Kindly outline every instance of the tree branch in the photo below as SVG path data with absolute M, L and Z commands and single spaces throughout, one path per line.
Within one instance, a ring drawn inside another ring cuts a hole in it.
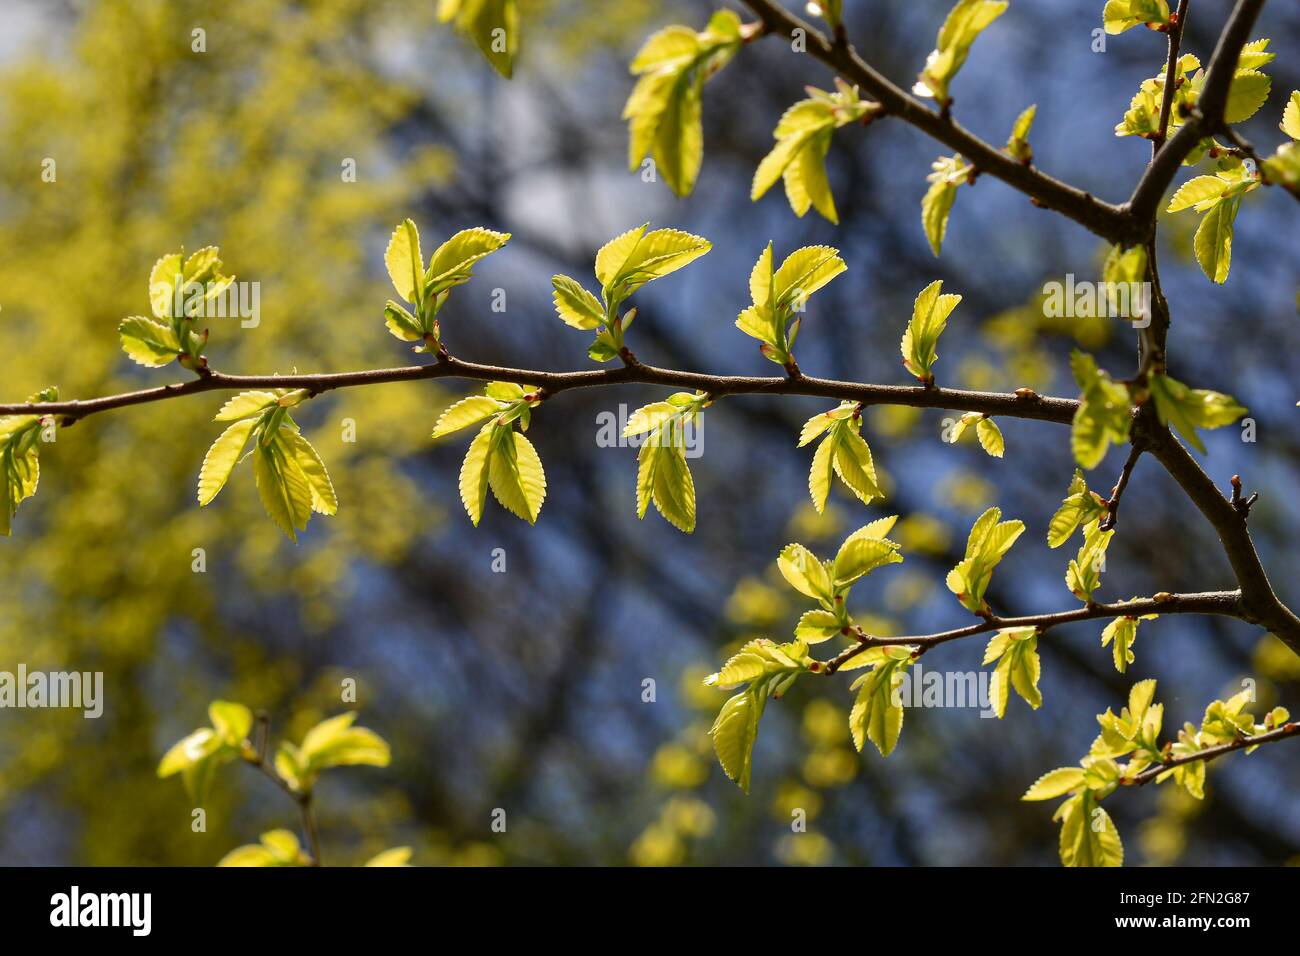
M 1166 771 L 1177 766 L 1198 761 L 1208 762 L 1228 753 L 1245 748 L 1261 745 L 1300 735 L 1300 722 L 1291 722 L 1271 731 L 1248 737 L 1242 737 L 1229 743 L 1212 747 L 1190 754 L 1171 758 L 1128 779 L 1121 778 L 1121 784 L 1131 786 L 1142 786 L 1152 781 Z
M 991 617 L 964 627 L 922 636 L 876 637 L 857 631 L 858 643 L 846 649 L 825 664 L 825 674 L 833 674 L 847 662 L 871 647 L 908 645 L 921 648 L 923 652 L 935 646 L 951 641 L 1010 628 L 1036 627 L 1042 632 L 1059 625 L 1107 617 L 1140 616 L 1146 614 L 1209 614 L 1233 617 L 1241 617 L 1240 593 L 1236 591 L 1222 591 L 1176 594 L 1166 594 L 1110 604 L 1091 604 L 1065 611 L 1016 617 Z
M 790 37 L 802 30 L 807 52 L 851 84 L 855 84 L 881 104 L 885 113 L 899 118 L 964 156 L 983 174 L 993 176 L 1034 199 L 1038 205 L 1059 212 L 1110 242 L 1119 242 L 1136 232 L 1125 208 L 1110 204 L 1052 177 L 1031 165 L 1024 165 L 1004 151 L 968 131 L 950 117 L 930 109 L 863 61 L 849 43 L 836 43 L 773 0 L 743 0 L 760 19 L 767 31 Z
M 1133 427 L 1143 429 L 1147 449 L 1164 467 L 1211 524 L 1218 536 L 1240 587 L 1242 619 L 1270 631 L 1300 655 L 1300 619 L 1276 596 L 1250 536 L 1245 515 L 1226 498 L 1181 443 L 1163 426 L 1143 421 L 1144 416 L 1138 416 Z
M 1075 400 L 1040 396 L 1027 390 L 1016 393 L 994 393 L 934 387 L 854 383 L 803 375 L 792 377 L 726 376 L 661 368 L 635 362 L 612 368 L 558 372 L 502 367 L 464 361 L 444 353 L 435 364 L 337 373 L 280 375 L 232 375 L 214 371 L 192 381 L 85 400 L 0 405 L 0 415 L 58 415 L 69 424 L 96 413 L 207 392 L 272 388 L 305 389 L 314 396 L 333 390 L 386 383 L 446 378 L 512 382 L 542 388 L 547 398 L 566 390 L 624 384 L 650 384 L 704 391 L 715 397 L 738 394 L 808 395 L 872 405 L 898 405 L 926 408 L 939 408 L 1069 424 L 1079 404 Z

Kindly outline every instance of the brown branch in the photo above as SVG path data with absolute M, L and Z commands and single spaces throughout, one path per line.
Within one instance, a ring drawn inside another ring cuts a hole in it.
M 1141 428 L 1148 450 L 1164 467 L 1214 528 L 1240 587 L 1242 619 L 1270 631 L 1300 655 L 1300 620 L 1276 595 L 1251 538 L 1245 515 L 1226 498 L 1181 443 L 1164 427 L 1144 420 L 1140 415 L 1133 425 L 1135 429 Z
M 85 400 L 0 405 L 0 415 L 58 415 L 68 424 L 95 413 L 206 392 L 273 388 L 304 389 L 314 396 L 338 389 L 386 383 L 446 378 L 511 382 L 542 387 L 547 397 L 572 389 L 624 384 L 651 384 L 704 391 L 715 397 L 737 394 L 808 395 L 872 405 L 898 405 L 928 408 L 940 408 L 1068 424 L 1077 410 L 1077 401 L 1028 393 L 993 393 L 935 387 L 863 384 L 802 375 L 795 377 L 726 376 L 666 369 L 635 362 L 605 369 L 556 372 L 503 367 L 467 362 L 443 353 L 435 364 L 337 373 L 280 375 L 232 375 L 214 371 L 192 381 Z
M 1147 769 L 1131 778 L 1121 779 L 1121 783 L 1128 786 L 1143 786 L 1174 767 L 1198 761 L 1208 762 L 1233 751 L 1265 744 L 1300 735 L 1300 722 L 1291 722 L 1273 730 L 1247 737 L 1241 737 L 1229 743 L 1212 747 L 1190 754 L 1170 758 L 1162 763 Z
M 1075 187 L 1054 178 L 1031 165 L 1022 164 L 1000 148 L 971 133 L 946 114 L 932 110 L 863 61 L 849 43 L 834 43 L 819 31 L 772 0 L 745 0 L 746 5 L 762 20 L 765 31 L 789 37 L 802 30 L 807 52 L 850 84 L 855 84 L 881 104 L 884 114 L 895 116 L 964 156 L 981 172 L 1003 181 L 1033 199 L 1037 205 L 1057 211 L 1111 242 L 1118 242 L 1135 233 L 1126 209 L 1105 202 Z
M 871 647 L 908 645 L 920 648 L 923 652 L 943 643 L 1010 628 L 1036 627 L 1042 632 L 1059 625 L 1107 617 L 1139 616 L 1147 614 L 1208 614 L 1233 617 L 1241 617 L 1240 593 L 1236 591 L 1160 594 L 1161 595 L 1110 604 L 1091 604 L 1065 611 L 1014 617 L 989 617 L 976 624 L 927 635 L 895 637 L 876 637 L 857 630 L 858 643 L 844 650 L 825 664 L 824 673 L 833 674 L 849 661 Z

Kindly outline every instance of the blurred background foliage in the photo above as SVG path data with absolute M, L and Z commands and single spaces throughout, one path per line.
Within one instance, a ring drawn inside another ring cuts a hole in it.
M 99 721 L 56 710 L 0 713 L 0 863 L 207 864 L 293 815 L 263 778 L 232 766 L 207 802 L 207 833 L 193 833 L 182 788 L 153 776 L 159 756 L 221 696 L 269 711 L 275 732 L 295 739 L 317 719 L 351 706 L 393 745 L 392 767 L 339 772 L 319 793 L 325 862 L 358 862 L 389 845 L 412 844 L 415 864 L 545 863 L 1056 864 L 1056 830 L 1046 811 L 1016 801 L 1041 771 L 1077 760 L 1097 731 L 1090 715 L 1120 704 L 1131 681 L 1157 676 L 1170 729 L 1252 677 L 1264 704 L 1300 705 L 1300 662 L 1275 641 L 1233 621 L 1172 618 L 1144 625 L 1129 675 L 1116 675 L 1093 623 L 1059 630 L 1043 642 L 1043 710 L 1013 702 L 1001 725 L 971 709 L 913 710 L 891 758 L 851 749 L 848 680 L 805 680 L 767 712 L 748 799 L 720 774 L 705 732 L 724 697 L 700 682 L 737 644 L 755 635 L 786 639 L 803 605 L 775 574 L 774 556 L 791 539 L 823 551 L 870 518 L 897 512 L 907 561 L 855 589 L 856 614 L 879 633 L 918 633 L 965 622 L 941 583 L 975 514 L 994 502 L 1030 527 L 998 574 L 991 603 L 1006 614 L 1070 607 L 1062 552 L 1048 552 L 1042 536 L 1073 470 L 1059 427 L 1006 422 L 1007 459 L 940 443 L 945 413 L 871 408 L 865 429 L 891 497 L 870 510 L 837 492 L 825 517 L 806 504 L 807 455 L 794 448 L 799 424 L 827 402 L 737 397 L 711 408 L 695 473 L 701 522 L 693 538 L 634 514 L 634 450 L 598 447 L 598 414 L 651 401 L 660 389 L 568 393 L 536 411 L 533 432 L 552 491 L 534 530 L 493 507 L 474 531 L 460 510 L 455 483 L 463 442 L 429 443 L 437 412 L 469 386 L 416 383 L 333 393 L 304 410 L 303 426 L 331 468 L 342 507 L 290 546 L 265 517 L 242 470 L 214 506 L 199 511 L 193 493 L 218 395 L 92 416 L 43 451 L 43 484 L 0 546 L 0 668 L 103 670 L 107 705 Z M 897 344 L 916 291 L 936 276 L 965 297 L 945 337 L 939 375 L 946 384 L 1073 394 L 1064 359 L 1079 344 L 1120 375 L 1133 367 L 1132 335 L 1103 320 L 1045 320 L 1038 304 L 1044 281 L 1096 278 L 1103 249 L 1091 236 L 987 178 L 959 197 L 941 262 L 928 253 L 918 205 L 937 145 L 890 121 L 838 132 L 828 162 L 843 226 L 793 217 L 778 190 L 751 205 L 748 182 L 782 110 L 829 76 L 775 40 L 750 46 L 707 88 L 704 175 L 687 201 L 626 171 L 621 105 L 632 83 L 625 66 L 648 32 L 672 20 L 702 25 L 708 3 L 527 1 L 517 79 L 503 83 L 465 40 L 434 22 L 434 4 L 397 0 L 9 0 L 0 14 L 0 376 L 7 402 L 56 383 L 67 397 L 88 397 L 184 377 L 132 366 L 117 349 L 116 322 L 145 311 L 148 269 L 163 252 L 219 244 L 228 272 L 261 284 L 261 325 L 216 320 L 207 354 L 215 368 L 250 373 L 344 370 L 411 360 L 383 327 L 383 248 L 394 223 L 410 214 L 432 245 L 464 226 L 484 225 L 516 235 L 448 304 L 443 338 L 461 358 L 554 369 L 583 367 L 587 339 L 560 325 L 549 306 L 550 274 L 586 275 L 599 244 L 645 219 L 707 235 L 716 245 L 707 259 L 644 292 L 631 344 L 645 361 L 724 372 L 771 370 L 733 326 L 753 260 L 770 236 L 780 255 L 812 241 L 840 246 L 850 271 L 818 295 L 798 345 L 807 372 L 902 383 Z M 1228 285 L 1213 288 L 1189 259 L 1192 216 L 1163 224 L 1164 282 L 1175 314 L 1170 367 L 1182 381 L 1231 392 L 1251 409 L 1257 442 L 1230 428 L 1210 435 L 1206 465 L 1222 486 L 1235 471 L 1262 494 L 1251 524 L 1277 588 L 1296 603 L 1297 332 L 1294 206 L 1264 189 L 1245 202 Z M 955 89 L 959 117 L 995 142 L 1030 101 L 1040 105 L 1032 139 L 1038 164 L 1112 201 L 1125 197 L 1149 155 L 1146 144 L 1111 135 L 1134 89 L 1163 63 L 1162 40 L 1138 30 L 1091 50 L 1103 3 L 1020 3 L 980 40 Z M 1285 744 L 1214 765 L 1204 805 L 1157 787 L 1108 800 L 1133 863 L 1281 863 L 1300 855 L 1300 759 Z M 1102 597 L 1230 586 L 1230 576 L 1206 525 L 1152 462 L 1143 461 L 1126 499 Z M 920 69 L 948 3 L 848 2 L 849 31 L 868 60 L 902 83 Z M 1296 88 L 1300 11 L 1270 3 L 1259 26 L 1279 50 L 1271 101 L 1243 132 L 1271 148 L 1286 91 Z M 1207 53 L 1225 12 L 1195 2 L 1185 49 Z M 978 670 L 982 645 L 964 641 L 924 661 L 945 670 Z M 1089 479 L 1105 492 L 1121 464 L 1114 453 Z M 506 809 L 508 832 L 491 833 L 493 809 Z M 356 703 L 340 700 L 345 678 L 359 682 Z M 792 833 L 792 811 L 806 811 L 807 833 Z M 44 159 L 56 160 L 57 182 L 41 181 Z

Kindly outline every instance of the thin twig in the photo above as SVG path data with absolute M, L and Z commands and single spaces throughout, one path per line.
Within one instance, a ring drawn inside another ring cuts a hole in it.
M 1183 445 L 1162 425 L 1146 423 L 1141 415 L 1134 422 L 1134 428 L 1143 428 L 1148 453 L 1158 460 L 1210 523 L 1218 537 L 1241 590 L 1242 619 L 1272 632 L 1296 653 L 1300 655 L 1300 620 L 1276 595 L 1251 538 L 1245 518 L 1221 492 Z
M 1119 505 L 1124 492 L 1131 478 L 1134 468 L 1144 449 L 1140 441 L 1135 441 L 1132 445 L 1117 482 L 1107 503 L 1107 513 L 1099 523 L 1099 528 L 1104 531 L 1113 529 L 1117 523 Z
M 1240 592 L 1235 591 L 1163 594 L 1111 604 L 1091 604 L 1065 611 L 1014 617 L 991 616 L 976 624 L 927 635 L 894 637 L 881 637 L 869 635 L 859 629 L 854 634 L 858 642 L 825 663 L 825 674 L 833 674 L 850 660 L 872 647 L 897 646 L 911 646 L 926 650 L 944 643 L 999 630 L 1035 626 L 1042 632 L 1059 625 L 1105 617 L 1138 616 L 1146 614 L 1207 614 L 1234 617 L 1239 615 Z
M 1180 0 L 1176 15 L 1176 21 L 1168 31 L 1168 51 L 1165 75 L 1165 82 L 1157 133 L 1152 139 L 1152 155 L 1153 159 L 1166 141 L 1174 96 L 1176 91 L 1175 73 L 1189 6 L 1189 0 Z
M 294 801 L 299 810 L 304 833 L 308 846 L 309 866 L 321 866 L 320 842 L 314 814 L 313 796 L 310 790 L 303 791 L 294 788 L 276 771 L 268 757 L 270 730 L 269 715 L 264 711 L 258 711 L 255 716 L 256 733 L 252 754 L 243 754 L 244 761 L 259 770 Z
M 1193 753 L 1170 758 L 1162 763 L 1144 770 L 1131 778 L 1121 778 L 1120 783 L 1129 786 L 1143 786 L 1174 767 L 1198 761 L 1208 762 L 1222 755 L 1246 748 L 1262 745 L 1295 736 L 1300 735 L 1300 722 L 1291 722 L 1273 730 L 1251 736 L 1244 736 L 1226 744 L 1214 746 Z
M 1134 231 L 1126 211 L 1046 174 L 1036 167 L 1024 165 L 1001 149 L 966 130 L 946 112 L 932 110 L 862 60 L 851 45 L 834 42 L 805 21 L 771 0 L 745 0 L 746 5 L 761 19 L 767 33 L 791 37 L 798 31 L 805 38 L 806 52 L 873 97 L 883 108 L 883 114 L 897 117 L 961 154 L 982 172 L 1003 181 L 1032 198 L 1041 207 L 1053 209 L 1114 243 Z
M 716 375 L 660 368 L 635 361 L 606 369 L 557 372 L 495 366 L 463 361 L 444 353 L 435 364 L 337 373 L 277 375 L 234 375 L 218 372 L 186 382 L 85 400 L 0 405 L 0 415 L 61 415 L 67 424 L 100 412 L 206 392 L 273 388 L 302 389 L 314 396 L 333 390 L 386 383 L 446 378 L 509 382 L 544 387 L 547 397 L 572 389 L 624 384 L 653 384 L 704 391 L 716 397 L 738 394 L 807 395 L 872 405 L 896 405 L 948 409 L 1069 424 L 1078 406 L 1073 400 L 1028 394 L 995 393 L 943 388 L 855 383 L 802 375 L 774 377 Z

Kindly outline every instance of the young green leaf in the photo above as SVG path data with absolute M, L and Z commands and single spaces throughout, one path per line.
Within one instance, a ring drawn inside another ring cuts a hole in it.
M 240 846 L 231 851 L 217 863 L 217 867 L 295 867 L 308 865 L 310 861 L 303 851 L 295 834 L 286 829 L 278 829 L 261 834 L 260 843 Z
M 1183 787 L 1194 799 L 1203 800 L 1206 775 L 1206 762 L 1202 760 L 1194 760 L 1181 764 L 1156 776 L 1157 783 L 1161 783 L 1172 776 L 1176 784 Z M 1196 727 L 1189 722 L 1180 731 L 1178 741 L 1170 745 L 1170 755 L 1176 758 L 1192 756 L 1205 748 Z
M 644 284 L 672 273 L 707 253 L 713 247 L 709 241 L 684 231 L 668 228 L 649 231 L 647 223 L 624 233 L 604 245 L 595 256 L 595 274 L 603 289 L 600 300 L 570 277 L 557 275 L 552 278 L 555 306 L 560 319 L 572 327 L 586 330 L 597 329 L 598 334 L 588 354 L 597 361 L 607 361 L 617 356 L 623 347 L 623 333 L 635 316 L 635 308 L 619 316 L 620 305 Z
M 716 673 L 705 679 L 705 685 L 731 690 L 745 683 L 749 686 L 725 702 L 710 731 L 716 755 L 726 774 L 745 792 L 749 791 L 752 767 L 752 756 L 760 719 L 769 696 L 780 698 L 798 676 L 806 670 L 811 661 L 807 654 L 807 646 L 801 641 L 779 645 L 765 638 L 749 642 Z
M 169 325 L 142 316 L 132 316 L 123 319 L 118 328 L 122 349 L 133 362 L 146 367 L 161 367 L 177 360 L 183 350 L 175 329 Z
M 839 439 L 834 451 L 832 464 L 836 474 L 847 487 L 865 504 L 884 496 L 878 485 L 871 452 L 866 442 L 850 424 L 845 423 L 839 426 Z
M 897 543 L 865 532 L 872 526 L 868 525 L 847 539 L 836 554 L 832 570 L 832 577 L 836 590 L 846 588 L 872 571 L 889 564 L 900 563 L 904 560 Z
M 1107 372 L 1099 370 L 1094 359 L 1085 353 L 1075 350 L 1071 356 L 1071 368 L 1076 382 L 1082 390 L 1079 407 L 1072 421 L 1071 439 L 1074 456 L 1079 465 L 1086 469 L 1094 468 L 1104 457 L 1112 442 L 1122 443 L 1128 440 L 1131 423 L 1131 400 L 1128 387 L 1113 381 Z
M 1100 585 L 1100 578 L 1105 566 L 1105 552 L 1114 533 L 1113 529 L 1101 531 L 1099 521 L 1094 520 L 1085 529 L 1085 539 L 1075 559 L 1070 562 L 1065 577 L 1066 584 L 1074 596 L 1088 604 L 1092 603 L 1093 594 Z
M 532 409 L 542 401 L 536 388 L 511 382 L 490 382 L 481 396 L 470 396 L 455 403 L 443 412 L 432 433 L 435 439 L 487 420 L 469 446 L 459 474 L 459 494 L 466 511 L 475 527 L 480 522 L 489 488 L 500 505 L 529 523 L 535 523 L 545 498 L 547 488 L 544 470 L 535 448 L 522 433 L 528 427 Z
M 850 87 L 837 78 L 837 91 L 832 93 L 809 87 L 810 97 L 791 106 L 781 118 L 774 132 L 777 144 L 759 165 L 752 183 L 751 200 L 758 201 L 778 179 L 783 179 L 788 200 L 795 215 L 802 217 L 811 206 L 834 224 L 839 222 L 825 171 L 825 159 L 834 129 L 859 121 L 878 108 L 878 104 L 862 101 L 856 87 Z
M 809 645 L 823 642 L 842 632 L 845 626 L 834 613 L 826 610 L 815 609 L 808 611 L 801 615 L 796 625 L 795 632 L 795 638 Z
M 1121 299 L 1121 290 L 1132 290 L 1148 280 L 1148 262 L 1146 248 L 1140 244 L 1125 248 L 1121 243 L 1110 247 L 1102 269 L 1102 278 L 1106 300 L 1112 314 L 1134 320 L 1149 319 L 1149 303 L 1143 304 L 1140 310 L 1136 308 L 1131 296 Z
M 1006 10 L 1008 3 L 1003 0 L 958 0 L 957 4 L 952 8 L 939 32 L 935 49 L 928 56 L 925 68 L 912 90 L 916 95 L 935 98 L 945 109 L 950 102 L 949 84 L 966 60 L 972 45 L 978 35 Z
M 249 708 L 236 702 L 216 700 L 209 704 L 208 713 L 214 731 L 226 745 L 237 747 L 243 743 L 250 733 L 253 723 L 253 715 Z
M 1041 667 L 1037 647 L 1038 629 L 1033 626 L 1000 630 L 987 644 L 983 661 L 985 665 L 996 662 L 989 689 L 990 700 L 998 717 L 1004 717 L 1011 687 L 1035 710 L 1042 705 L 1042 697 L 1037 685 L 1040 677 Z
M 286 453 L 292 455 L 298 467 L 306 479 L 310 491 L 312 512 L 329 516 L 336 514 L 338 503 L 331 479 L 321 457 L 310 443 L 299 431 L 284 431 L 283 435 Z
M 737 328 L 760 342 L 760 352 L 772 362 L 788 367 L 793 360 L 791 350 L 810 296 L 847 269 L 836 249 L 828 246 L 803 247 L 790 254 L 779 267 L 774 269 L 773 247 L 770 241 L 751 272 L 750 283 L 752 305 L 741 312 L 736 321 Z
M 778 569 L 789 584 L 801 593 L 818 601 L 829 608 L 833 606 L 832 580 L 829 571 L 815 555 L 801 544 L 789 544 L 783 550 L 778 558 Z
M 1300 91 L 1293 91 L 1288 99 L 1279 128 L 1293 141 L 1282 145 L 1274 154 L 1263 161 L 1262 170 L 1268 182 L 1280 185 L 1300 196 L 1300 146 L 1296 145 L 1300 138 Z
M 554 275 L 552 281 L 554 290 L 553 298 L 557 313 L 564 322 L 572 327 L 582 330 L 596 329 L 606 322 L 605 311 L 599 299 L 580 285 L 576 280 L 564 275 Z
M 208 314 L 209 306 L 227 291 L 235 277 L 223 275 L 217 247 L 206 247 L 185 258 L 183 251 L 166 255 L 157 260 L 151 270 L 149 282 L 149 300 L 154 319 L 134 315 L 123 320 L 118 326 L 121 348 L 133 362 L 148 367 L 160 367 L 178 359 L 186 367 L 197 371 L 207 367 L 201 354 L 209 336 L 206 329 L 195 325 Z
M 259 441 L 254 448 L 253 459 L 255 483 L 264 508 L 278 528 L 296 543 L 298 532 L 305 530 L 311 514 L 312 497 L 309 484 L 296 463 L 296 459 L 290 458 L 277 438 L 272 438 L 268 445 Z
M 1232 424 L 1248 410 L 1226 394 L 1204 389 L 1192 389 L 1166 375 L 1151 375 L 1149 385 L 1160 423 L 1173 426 L 1199 451 L 1204 454 L 1206 450 L 1196 431 L 1197 427 L 1212 429 Z
M 496 425 L 490 424 L 485 426 L 472 441 L 463 460 L 459 478 L 459 490 L 462 503 L 475 527 L 481 520 L 489 485 L 490 450 Z
M 1207 76 L 1197 56 L 1185 53 L 1175 64 L 1173 98 L 1166 131 L 1160 129 L 1167 69 L 1163 67 L 1158 75 L 1142 82 L 1122 120 L 1115 128 L 1116 136 L 1137 136 L 1150 139 L 1171 136 L 1195 113 Z M 1229 89 L 1224 115 L 1225 123 L 1234 124 L 1246 120 L 1261 107 L 1269 95 L 1272 80 L 1258 69 L 1275 59 L 1275 54 L 1267 52 L 1268 38 L 1246 43 L 1242 50 Z M 1182 165 L 1192 165 L 1198 162 L 1212 149 L 1223 149 L 1210 137 L 1205 137 L 1189 152 Z M 1148 8 L 1143 18 L 1151 16 L 1150 0 L 1129 0 L 1135 6 L 1141 5 Z
M 407 218 L 395 228 L 385 252 L 385 265 L 395 289 L 401 298 L 418 306 L 423 292 L 423 279 L 424 267 L 418 230 L 413 221 Z
M 1135 26 L 1146 25 L 1165 27 L 1171 23 L 1171 12 L 1166 0 L 1108 0 L 1103 11 L 1103 20 L 1105 33 L 1115 35 L 1120 34 Z
M 1047 540 L 1050 548 L 1057 548 L 1064 544 L 1073 534 L 1076 528 L 1093 522 L 1108 514 L 1108 502 L 1089 490 L 1081 470 L 1076 468 L 1075 473 L 1064 500 L 1049 522 Z
M 1024 530 L 1024 523 L 1018 520 L 1001 521 L 1001 510 L 992 506 L 975 521 L 969 536 L 964 559 L 947 575 L 946 584 L 962 605 L 975 614 L 985 615 L 990 612 L 984 596 L 995 568 Z
M 1031 165 L 1033 158 L 1033 151 L 1027 139 L 1036 115 L 1036 103 L 1026 108 L 1018 117 L 1013 126 L 1012 131 L 1005 148 L 1016 159 L 1024 165 Z
M 1194 249 L 1197 260 L 1206 276 L 1216 283 L 1223 284 L 1226 280 L 1230 271 L 1235 218 L 1240 205 L 1239 199 L 1216 203 L 1203 218 L 1194 236 Z
M 961 416 L 953 426 L 949 441 L 955 445 L 970 426 L 975 426 L 977 438 L 984 451 L 992 457 L 1001 458 L 1005 451 L 1004 438 L 1000 429 L 993 420 L 981 413 L 966 413 Z
M 158 778 L 164 778 L 179 774 L 190 798 L 199 805 L 204 802 L 217 768 L 241 756 L 253 722 L 252 712 L 241 704 L 221 700 L 211 702 L 208 712 L 213 726 L 196 730 L 172 746 L 163 757 L 157 769 Z
M 911 649 L 904 646 L 884 647 L 885 655 L 869 672 L 858 677 L 851 686 L 858 694 L 850 713 L 849 725 L 855 748 L 861 752 L 866 740 L 870 740 L 883 756 L 888 756 L 895 748 L 901 733 L 904 715 L 902 702 L 898 692 L 905 672 L 912 662 Z
M 1101 645 L 1105 647 L 1112 644 L 1113 659 L 1116 670 L 1121 673 L 1125 673 L 1128 665 L 1136 661 L 1132 648 L 1136 638 L 1139 621 L 1155 619 L 1157 615 L 1149 614 L 1140 616 L 1123 616 L 1115 618 L 1103 631 L 1101 637 Z
M 298 749 L 298 759 L 307 776 L 300 781 L 304 789 L 309 789 L 319 772 L 330 767 L 360 765 L 382 767 L 388 766 L 390 759 L 390 746 L 375 732 L 366 728 L 353 726 L 358 713 L 350 711 L 322 721 L 307 731 Z
M 508 233 L 502 233 L 480 227 L 474 227 L 455 234 L 434 251 L 422 280 L 424 286 L 423 295 L 427 301 L 472 278 L 473 265 L 504 247 L 512 236 Z
M 1005 446 L 1004 438 L 1000 429 L 990 417 L 983 417 L 977 424 L 976 429 L 979 442 L 984 451 L 992 457 L 1000 458 L 1004 456 Z
M 1284 110 L 1283 117 L 1279 127 L 1283 132 L 1293 140 L 1300 140 L 1300 89 L 1291 93 Z
M 1049 772 L 1040 777 L 1020 799 L 1024 801 L 1038 801 L 1052 799 L 1062 796 L 1083 786 L 1084 782 L 1084 770 L 1080 767 L 1064 767 Z
M 215 422 L 230 422 L 256 416 L 280 404 L 281 397 L 288 393 L 284 390 L 271 391 L 261 390 L 254 390 L 239 393 L 225 403 L 214 417 Z
M 633 172 L 649 154 L 676 196 L 685 196 L 693 190 L 703 158 L 703 136 L 701 120 L 701 102 L 704 83 L 731 60 L 752 29 L 743 25 L 734 11 L 719 11 L 713 15 L 705 29 L 698 32 L 676 25 L 662 29 L 648 39 L 630 65 L 630 72 L 639 78 L 624 108 L 622 118 L 629 122 L 629 167 Z
M 439 339 L 438 315 L 453 288 L 468 281 L 477 262 L 505 246 L 511 235 L 478 227 L 462 230 L 440 245 L 434 252 L 426 269 L 422 256 L 419 232 L 413 221 L 408 218 L 396 227 L 385 253 L 385 264 L 395 289 L 401 298 L 416 307 L 413 313 L 399 303 L 389 300 L 384 309 L 386 328 L 399 340 L 421 342 L 415 352 L 437 352 Z
M 1166 82 L 1166 64 L 1162 64 L 1160 74 L 1142 82 L 1122 120 L 1115 128 L 1116 137 L 1137 136 L 1154 140 L 1159 134 L 1162 104 Z M 1193 71 L 1199 71 L 1200 60 L 1194 54 L 1184 54 L 1175 62 L 1174 79 L 1174 92 L 1172 106 L 1168 119 L 1168 135 L 1182 124 L 1195 106 L 1195 96 L 1192 80 Z
M 441 23 L 454 22 L 457 29 L 473 40 L 485 58 L 502 77 L 511 78 L 519 44 L 519 23 L 518 0 L 439 0 L 437 14 Z
M 1265 103 L 1271 91 L 1271 77 L 1257 70 L 1239 68 L 1230 86 L 1224 113 L 1224 122 L 1231 124 L 1243 122 L 1255 114 Z
M 199 506 L 205 506 L 211 502 L 224 486 L 242 454 L 250 436 L 259 423 L 255 417 L 231 424 L 213 444 L 205 455 L 199 478 L 197 495 Z
M 935 256 L 939 256 L 946 233 L 950 213 L 959 187 L 972 181 L 974 166 L 962 162 L 960 155 L 936 159 L 932 165 L 933 172 L 926 177 L 930 185 L 922 200 L 921 211 L 924 232 Z
M 671 395 L 667 401 L 650 404 L 639 409 L 631 416 L 624 432 L 625 437 L 645 435 L 638 456 L 637 501 L 638 518 L 643 518 L 652 501 L 663 517 L 680 530 L 690 534 L 695 528 L 695 494 L 693 482 L 685 457 L 685 429 L 697 425 L 701 411 L 711 402 L 706 394 L 682 392 Z
M 201 507 L 211 503 L 227 482 L 235 466 L 251 443 L 255 482 L 264 508 L 277 526 L 295 542 L 298 532 L 305 530 L 312 512 L 333 516 L 337 510 L 337 499 L 328 471 L 316 450 L 301 433 L 288 411 L 306 399 L 309 394 L 302 390 L 277 389 L 273 391 L 253 391 L 241 393 L 225 403 L 213 420 L 234 422 L 217 439 L 207 452 L 200 472 L 197 495 Z
M 12 521 L 21 502 L 35 494 L 39 483 L 39 448 L 45 429 L 55 427 L 54 420 L 35 415 L 0 416 L 0 536 L 9 537 L 12 532 Z M 28 404 L 58 400 L 58 389 L 51 387 L 26 398 Z
M 408 846 L 400 846 L 383 851 L 370 859 L 363 866 L 368 867 L 409 867 L 412 854 L 412 848 Z
M 1060 840 L 1060 855 L 1063 865 L 1071 867 L 1120 867 L 1123 862 L 1123 847 L 1116 827 L 1105 810 L 1096 805 L 1096 799 L 1091 791 L 1085 791 L 1065 802 L 1058 812 L 1062 825 Z
M 1300 144 L 1293 142 L 1282 145 L 1274 154 L 1263 161 L 1262 167 L 1263 173 L 1269 183 L 1279 185 L 1295 194 L 1300 195 Z
M 932 368 L 937 358 L 937 341 L 946 328 L 948 317 L 963 298 L 958 294 L 942 294 L 942 280 L 935 280 L 922 290 L 915 299 L 913 313 L 900 345 L 904 365 L 908 372 L 924 383 L 932 383 L 934 379 Z
M 432 436 L 435 439 L 481 422 L 487 418 L 507 410 L 510 406 L 510 402 L 497 400 L 486 395 L 478 395 L 465 398 L 448 407 L 437 420 Z
M 546 480 L 541 460 L 531 442 L 520 432 L 503 427 L 496 430 L 496 446 L 492 452 L 489 465 L 489 485 L 497 501 L 510 512 L 531 524 L 535 523 L 546 495 Z

